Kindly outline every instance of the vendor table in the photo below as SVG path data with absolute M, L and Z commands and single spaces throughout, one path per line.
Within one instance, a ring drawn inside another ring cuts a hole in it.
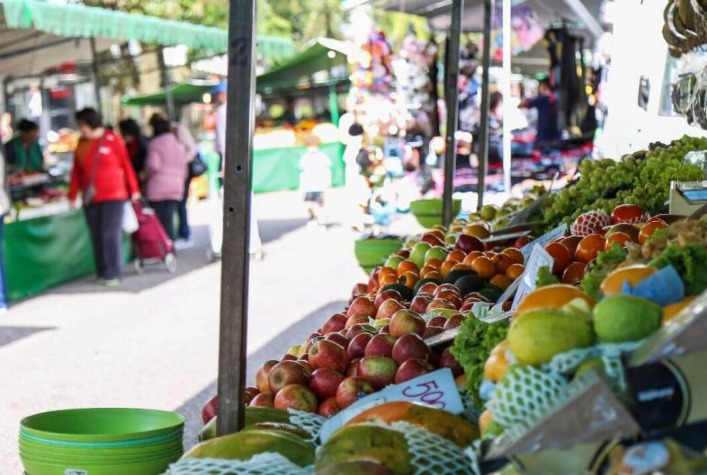
M 60 284 L 92 274 L 95 270 L 89 233 L 82 211 L 75 210 L 55 215 L 6 224 L 3 242 L 9 300 L 16 300 L 30 296 Z M 132 255 L 129 236 L 123 236 L 123 255 L 126 263 Z

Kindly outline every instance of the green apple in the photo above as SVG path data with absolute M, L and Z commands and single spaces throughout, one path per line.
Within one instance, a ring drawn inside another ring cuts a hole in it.
M 445 241 L 448 244 L 454 245 L 456 242 L 458 235 L 456 234 L 450 234 L 446 236 Z
M 291 346 L 287 351 L 287 354 L 289 354 L 296 357 L 299 357 L 301 345 L 293 345 L 295 346 Z
M 418 242 L 412 249 L 410 254 L 409 259 L 413 262 L 420 268 L 424 266 L 426 254 L 432 246 L 428 243 L 424 242 Z
M 440 246 L 435 246 L 430 248 L 427 252 L 425 256 L 425 262 L 426 262 L 433 258 L 438 259 L 441 261 L 445 261 L 448 254 L 448 251 L 444 247 Z
M 480 211 L 479 213 L 481 218 L 486 221 L 490 221 L 494 219 L 496 216 L 498 209 L 495 205 L 484 205 Z
M 389 256 L 384 265 L 387 267 L 390 267 L 397 270 L 398 267 L 400 263 L 404 261 L 403 257 L 392 255 L 390 256 Z
M 416 239 L 411 238 L 406 240 L 403 246 L 403 248 L 412 249 L 418 242 L 418 240 Z

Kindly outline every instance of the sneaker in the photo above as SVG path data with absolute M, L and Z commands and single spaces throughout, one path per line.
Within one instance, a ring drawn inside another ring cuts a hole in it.
M 177 239 L 174 243 L 174 249 L 178 251 L 190 248 L 194 246 L 194 243 L 192 239 Z
M 120 279 L 116 278 L 114 279 L 100 279 L 97 281 L 98 285 L 111 288 L 113 287 L 117 287 L 121 283 Z

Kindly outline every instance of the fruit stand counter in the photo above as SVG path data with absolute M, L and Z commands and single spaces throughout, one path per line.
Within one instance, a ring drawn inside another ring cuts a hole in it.
M 94 270 L 94 265 L 89 234 L 82 211 L 71 211 L 65 213 L 6 224 L 3 243 L 9 296 L 12 301 L 30 296 L 57 285 L 91 274 Z M 126 237 L 123 243 L 124 257 L 130 257 L 130 241 Z

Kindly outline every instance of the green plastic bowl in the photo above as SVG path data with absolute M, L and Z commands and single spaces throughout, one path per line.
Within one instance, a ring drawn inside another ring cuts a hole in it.
M 21 458 L 25 470 L 28 475 L 65 475 L 68 473 L 85 473 L 89 475 L 156 475 L 164 473 L 170 465 L 178 460 L 180 455 L 175 455 L 158 460 L 99 465 L 89 465 L 83 464 L 78 460 L 68 464 L 64 463 L 49 462 L 37 461 L 29 459 Z
M 67 446 L 61 447 L 53 445 L 43 444 L 21 440 L 19 446 L 20 450 L 28 453 L 39 454 L 43 456 L 50 456 L 59 458 L 64 457 L 75 457 L 79 456 L 86 457 L 138 457 L 146 455 L 153 456 L 156 454 L 174 451 L 183 449 L 183 443 L 182 438 L 163 443 L 143 446 L 125 447 L 71 447 Z
M 75 455 L 67 456 L 62 458 L 33 451 L 20 450 L 20 458 L 25 461 L 52 464 L 61 464 L 69 466 L 79 463 L 83 466 L 100 466 L 132 463 L 159 461 L 167 459 L 178 458 L 183 455 L 184 450 L 180 448 L 167 451 L 163 451 L 145 455 L 128 457 L 104 456 L 91 456 L 83 455 L 79 457 Z
M 396 239 L 385 238 L 383 239 L 361 239 L 356 241 L 354 251 L 357 260 L 360 266 L 368 273 L 375 267 L 383 264 L 390 255 L 400 250 L 403 246 L 403 241 Z
M 21 430 L 24 434 L 49 441 L 56 441 L 90 443 L 121 442 L 152 438 L 171 434 L 178 430 L 183 430 L 185 418 L 181 415 L 173 412 L 145 409 L 121 408 L 92 408 L 90 409 L 75 409 L 54 411 L 37 414 L 23 419 L 21 423 Z
M 443 201 L 440 199 L 428 199 L 424 200 L 417 200 L 410 203 L 410 210 L 420 225 L 426 228 L 431 228 L 435 226 L 443 224 Z M 457 216 L 460 213 L 462 204 L 460 199 L 454 199 L 452 203 L 452 212 L 453 216 Z

